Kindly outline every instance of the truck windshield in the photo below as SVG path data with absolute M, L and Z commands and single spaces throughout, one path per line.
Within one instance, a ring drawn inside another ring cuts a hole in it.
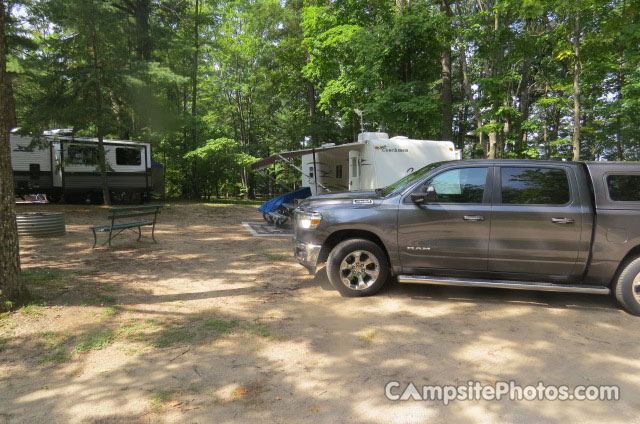
M 435 162 L 424 167 L 406 176 L 384 188 L 383 188 L 381 193 L 383 197 L 396 194 L 403 190 L 405 186 L 419 179 L 427 173 L 446 162 Z

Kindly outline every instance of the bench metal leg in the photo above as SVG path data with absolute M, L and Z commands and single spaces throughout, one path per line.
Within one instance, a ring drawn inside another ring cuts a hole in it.
M 93 250 L 96 246 L 97 242 L 97 237 L 95 229 L 92 229 L 94 237 L 94 243 L 92 247 Z
M 139 235 L 137 241 L 139 241 L 141 237 L 141 228 L 140 226 L 136 227 L 138 228 Z
M 109 248 L 113 247 L 111 245 L 112 235 L 112 231 L 109 231 L 109 237 L 108 242 Z
M 156 243 L 157 245 L 157 242 L 154 235 L 155 229 L 155 221 L 152 227 L 152 238 L 155 244 Z

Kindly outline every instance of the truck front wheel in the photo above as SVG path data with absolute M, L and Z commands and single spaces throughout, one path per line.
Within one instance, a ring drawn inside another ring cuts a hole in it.
M 640 257 L 639 257 L 625 264 L 615 283 L 614 288 L 615 295 L 620 304 L 631 314 L 638 316 L 640 316 Z
M 331 252 L 327 261 L 327 272 L 330 282 L 343 296 L 352 297 L 359 297 L 373 295 L 381 289 L 389 277 L 389 265 L 385 253 L 377 244 L 365 239 L 349 239 L 338 244 Z

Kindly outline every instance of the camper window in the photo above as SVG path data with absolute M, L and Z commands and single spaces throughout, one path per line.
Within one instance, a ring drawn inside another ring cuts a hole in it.
M 98 150 L 96 146 L 82 145 L 74 144 L 76 145 L 69 145 L 67 155 L 68 153 L 68 160 L 69 164 L 84 165 L 97 165 L 98 161 Z
M 336 165 L 336 178 L 341 179 L 343 177 L 342 170 L 342 165 Z
M 116 165 L 123 165 L 136 166 L 141 165 L 141 153 L 140 149 L 134 148 L 125 148 L 118 147 L 116 150 Z

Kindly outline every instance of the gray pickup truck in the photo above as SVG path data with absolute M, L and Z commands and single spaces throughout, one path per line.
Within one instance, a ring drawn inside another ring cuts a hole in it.
M 636 163 L 481 160 L 444 162 L 428 165 L 385 188 L 367 192 L 349 192 L 318 195 L 305 200 L 295 211 L 294 253 L 296 258 L 313 274 L 319 264 L 326 262 L 328 276 L 333 286 L 345 296 L 365 296 L 374 294 L 392 277 L 403 283 L 413 283 L 605 294 L 613 292 L 626 311 L 640 316 L 640 164 Z

